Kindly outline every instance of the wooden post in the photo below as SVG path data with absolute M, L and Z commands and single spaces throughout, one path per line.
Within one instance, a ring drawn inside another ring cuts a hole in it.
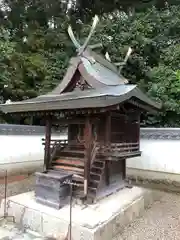
M 122 162 L 122 171 L 123 169 L 122 176 L 123 180 L 127 179 L 126 178 L 126 159 L 123 159 Z
M 108 112 L 106 118 L 106 128 L 105 126 L 106 132 L 106 146 L 109 146 L 111 142 L 111 114 L 112 113 Z M 109 164 L 109 160 L 105 160 L 105 179 L 106 185 L 109 185 L 110 183 L 110 175 L 109 166 L 110 168 Z
M 48 115 L 46 119 L 45 134 L 45 145 L 44 160 L 44 166 L 46 171 L 48 169 L 51 155 L 50 150 L 51 133 L 51 128 L 52 124 L 51 117 L 49 116 Z
M 137 129 L 137 140 L 139 148 L 140 151 L 140 113 L 138 113 L 138 118 L 137 123 L 138 121 L 137 126 L 138 124 Z
M 85 154 L 85 158 L 84 175 L 84 195 L 87 196 L 88 192 L 89 181 L 90 175 L 90 161 L 91 161 L 90 157 L 91 151 L 92 135 L 92 123 L 91 125 L 90 120 L 87 116 L 85 123 L 84 132 L 84 138 Z
M 68 141 L 72 141 L 72 131 L 71 133 L 72 129 L 73 129 L 71 124 L 68 124 Z

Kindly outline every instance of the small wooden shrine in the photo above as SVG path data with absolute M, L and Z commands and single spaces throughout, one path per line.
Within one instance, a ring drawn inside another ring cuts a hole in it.
M 148 111 L 155 112 L 160 109 L 160 105 L 155 103 L 146 96 L 136 85 L 130 84 L 119 72 L 116 66 L 109 61 L 104 57 L 94 52 L 91 47 L 86 45 L 90 37 L 89 35 L 86 43 L 82 46 L 78 43 L 69 27 L 69 33 L 78 50 L 77 56 L 71 59 L 66 73 L 63 79 L 57 87 L 50 93 L 31 99 L 23 101 L 4 104 L 0 106 L 1 110 L 6 113 L 28 115 L 32 116 L 37 114 L 42 116 L 46 119 L 45 152 L 44 162 L 46 168 L 43 173 L 37 173 L 36 192 L 36 199 L 40 202 L 59 208 L 62 200 L 69 194 L 69 190 L 65 180 L 72 180 L 75 184 L 73 188 L 73 196 L 87 200 L 94 200 L 107 195 L 125 186 L 126 170 L 126 159 L 141 155 L 139 145 L 140 115 L 142 111 Z M 51 139 L 51 129 L 54 124 L 61 126 L 67 126 L 68 130 L 68 140 Z

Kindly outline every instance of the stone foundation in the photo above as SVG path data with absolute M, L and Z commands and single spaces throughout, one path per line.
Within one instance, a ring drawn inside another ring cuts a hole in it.
M 72 236 L 73 240 L 110 240 L 120 233 L 125 226 L 133 221 L 137 217 L 143 213 L 144 209 L 153 203 L 153 201 L 160 199 L 162 195 L 162 193 L 137 187 L 134 187 L 130 189 L 126 188 L 102 200 L 95 204 L 86 206 L 74 204 L 72 210 Z M 34 197 L 34 192 L 28 192 L 23 194 L 18 195 L 8 198 L 7 210 L 9 215 L 13 215 L 17 224 L 21 225 L 21 227 L 25 227 L 37 232 L 45 236 L 51 235 L 62 236 L 58 239 L 65 239 L 61 237 L 67 235 L 69 223 L 69 205 L 66 206 L 59 210 L 53 209 L 49 207 L 36 203 Z M 3 201 L 1 207 L 1 215 L 3 211 Z

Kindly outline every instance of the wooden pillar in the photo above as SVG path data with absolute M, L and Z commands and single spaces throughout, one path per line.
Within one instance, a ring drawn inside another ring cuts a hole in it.
M 68 141 L 71 141 L 72 139 L 72 130 L 73 128 L 71 124 L 68 124 Z
M 126 159 L 123 159 L 122 162 L 122 169 L 123 173 L 122 171 L 122 177 L 124 181 L 126 178 Z
M 106 146 L 109 146 L 111 143 L 111 114 L 112 113 L 108 112 L 106 118 L 106 124 L 105 128 L 106 132 L 106 136 L 105 143 L 106 141 Z M 110 181 L 110 174 L 109 167 L 110 169 L 110 164 L 109 160 L 105 160 L 105 179 L 106 185 L 109 185 Z
M 139 144 L 139 150 L 140 148 L 140 113 L 138 113 L 137 126 L 137 141 Z
M 87 116 L 85 123 L 84 132 L 84 138 L 85 154 L 85 158 L 84 175 L 84 195 L 87 196 L 88 192 L 89 181 L 90 177 L 90 168 L 91 156 L 90 158 L 91 151 L 92 135 L 92 123 L 91 125 L 90 120 Z
M 47 116 L 46 119 L 45 134 L 45 145 L 44 160 L 44 165 L 46 171 L 48 169 L 51 155 L 50 149 L 51 133 L 52 121 L 50 116 Z

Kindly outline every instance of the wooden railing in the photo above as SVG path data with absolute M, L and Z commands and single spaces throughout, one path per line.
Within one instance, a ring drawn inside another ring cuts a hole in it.
M 64 148 L 68 145 L 68 141 L 67 140 L 51 139 L 50 143 L 51 155 L 49 163 L 49 167 L 50 166 L 53 160 L 56 155 L 57 151 L 58 151 Z M 45 140 L 43 137 L 42 142 L 42 144 L 45 145 Z
M 63 140 L 55 139 L 51 139 L 50 144 L 51 147 L 57 145 L 55 146 L 59 145 L 60 146 L 61 145 L 62 147 L 65 146 L 63 147 L 67 146 L 68 142 L 68 140 Z
M 66 144 L 67 146 L 68 140 L 63 140 L 55 139 L 51 139 L 50 144 L 51 148 L 54 144 L 58 145 L 61 144 L 62 145 Z M 45 145 L 45 140 L 46 139 L 42 138 L 42 144 Z
M 83 146 L 83 144 L 76 141 L 72 141 L 70 142 L 67 140 L 52 139 L 51 138 L 50 145 L 51 149 L 53 145 L 54 147 L 54 143 L 56 145 L 60 145 L 66 147 L 64 146 L 74 147 Z M 46 139 L 42 138 L 42 144 L 45 145 L 45 140 Z
M 98 151 L 99 148 L 97 142 L 94 142 L 93 145 L 91 153 L 91 167 L 96 157 L 96 155 Z
M 121 151 L 119 152 L 125 151 L 130 152 L 139 150 L 139 143 L 137 142 L 135 143 L 111 143 L 110 147 L 110 151 Z
M 134 154 L 135 155 L 140 153 L 139 148 L 139 142 L 121 143 L 112 143 L 108 145 L 95 142 L 93 145 L 91 153 L 91 166 L 97 154 L 100 154 L 107 157 L 113 156 L 114 157 L 129 156 Z M 68 146 L 69 148 L 74 147 L 83 146 L 83 144 L 75 142 L 68 142 L 68 140 L 51 139 L 50 145 L 51 149 L 51 159 L 54 158 L 55 155 L 57 150 L 60 150 Z M 44 146 L 45 144 L 45 139 L 42 139 L 43 143 Z
M 103 155 L 109 157 L 107 156 L 118 157 L 132 155 L 134 154 L 135 155 L 139 153 L 140 153 L 139 148 L 139 143 L 137 142 L 135 143 L 112 143 L 108 145 L 101 145 L 98 152 Z

